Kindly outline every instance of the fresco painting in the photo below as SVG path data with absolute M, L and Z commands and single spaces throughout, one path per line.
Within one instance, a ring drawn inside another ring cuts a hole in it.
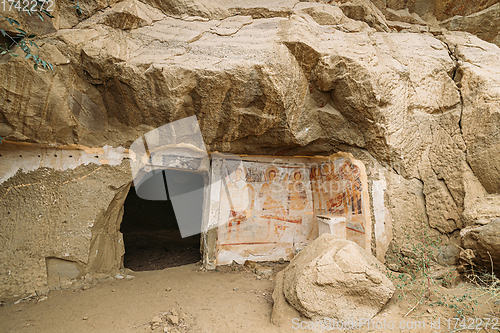
M 360 169 L 348 159 L 341 157 L 315 165 L 311 165 L 311 179 L 312 191 L 314 194 L 314 208 L 316 216 L 322 214 L 333 216 L 342 216 L 346 217 L 346 234 L 347 239 L 355 242 L 365 249 L 365 236 L 366 232 L 365 227 L 366 216 L 363 210 L 363 193 Z
M 292 259 L 294 252 L 294 248 L 305 246 L 313 237 L 312 231 L 314 219 L 313 202 L 309 177 L 309 170 L 301 166 L 280 166 L 264 163 L 234 161 L 226 160 L 222 167 L 222 187 L 220 201 L 220 217 L 218 231 L 218 261 L 224 261 L 224 255 L 226 251 L 231 251 L 233 256 L 255 260 L 260 257 L 266 257 L 262 260 Z
M 365 212 L 365 198 L 367 194 L 363 192 L 362 173 L 359 166 L 352 162 L 348 157 L 342 155 L 332 159 L 311 158 L 305 163 L 276 164 L 257 161 L 233 160 L 223 160 L 220 171 L 222 181 L 218 205 L 217 264 L 229 264 L 234 260 L 242 264 L 245 260 L 277 260 L 281 258 L 288 260 L 293 258 L 294 254 L 318 236 L 318 228 L 317 215 L 327 218 L 345 217 L 345 231 L 337 233 L 354 242 L 366 249 L 369 245 L 367 227 L 369 219 L 369 212 Z

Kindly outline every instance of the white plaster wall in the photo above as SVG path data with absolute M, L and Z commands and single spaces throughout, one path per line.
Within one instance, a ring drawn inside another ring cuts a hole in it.
M 387 184 L 384 178 L 380 180 L 374 180 L 372 186 L 373 207 L 375 223 L 375 229 L 374 231 L 375 235 L 376 255 L 377 259 L 383 262 L 389 245 L 392 238 L 392 225 L 389 211 L 386 207 L 384 194 L 387 189 Z
M 72 149 L 39 148 L 35 146 L 28 148 L 25 147 L 21 150 L 2 150 L 2 144 L 0 144 L 0 185 L 12 177 L 20 170 L 26 173 L 36 170 L 43 167 L 51 168 L 59 171 L 63 171 L 69 169 L 74 169 L 81 165 L 86 165 L 91 163 L 99 165 L 106 164 L 114 166 L 120 165 L 123 159 L 127 157 L 126 149 L 122 147 L 115 148 L 110 146 L 106 146 L 98 149 L 88 149 L 84 150 Z

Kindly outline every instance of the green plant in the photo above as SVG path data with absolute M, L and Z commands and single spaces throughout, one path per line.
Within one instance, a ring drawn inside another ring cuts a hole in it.
M 44 68 L 53 70 L 53 65 L 42 59 L 37 55 L 33 53 L 31 47 L 39 47 L 33 40 L 38 36 L 32 33 L 28 33 L 21 28 L 19 22 L 12 18 L 0 15 L 0 19 L 3 18 L 13 26 L 16 32 L 13 34 L 2 29 L 0 29 L 0 33 L 8 39 L 2 46 L 0 43 L 0 55 L 8 54 L 13 57 L 18 57 L 19 55 L 12 50 L 17 46 L 25 53 L 25 59 L 31 59 L 34 63 L 34 69 L 37 70 L 39 66 Z M 35 13 L 43 21 L 43 14 L 50 18 L 54 18 L 44 6 L 45 2 L 37 0 L 36 5 L 28 8 L 27 12 L 30 16 Z
M 395 241 L 392 245 L 392 255 L 388 259 L 392 258 L 392 262 L 388 262 L 391 268 L 402 273 L 391 273 L 389 275 L 396 287 L 400 292 L 399 298 L 404 300 L 408 303 L 409 309 L 404 317 L 408 316 L 411 312 L 416 310 L 420 306 L 440 306 L 445 308 L 454 310 L 459 317 L 473 314 L 477 301 L 468 293 L 459 297 L 452 295 L 447 295 L 439 291 L 438 284 L 451 285 L 453 278 L 451 272 L 447 272 L 442 278 L 440 283 L 433 273 L 433 269 L 437 264 L 434 259 L 434 255 L 443 244 L 437 237 L 431 235 L 431 229 L 425 221 L 422 215 L 418 221 L 414 223 L 409 223 L 402 228 L 404 238 L 406 242 L 405 246 L 399 246 Z
M 80 7 L 80 3 L 78 2 L 74 2 L 76 1 L 74 0 L 70 0 L 74 3 L 76 4 L 75 5 L 70 7 L 75 8 L 76 11 L 79 16 L 80 16 L 82 15 L 82 11 Z
M 433 291 L 436 283 L 432 277 L 431 273 L 431 269 L 433 258 L 433 254 L 439 246 L 439 242 L 429 234 L 429 228 L 424 220 L 422 215 L 414 225 L 410 223 L 402 228 L 404 237 L 406 240 L 406 246 L 401 248 L 395 245 L 393 248 L 393 267 L 397 270 L 406 274 L 391 275 L 397 288 L 401 291 L 400 298 L 405 299 L 410 304 L 410 308 L 405 317 L 415 310 L 418 306 L 427 302 L 432 302 L 434 294 Z
M 439 300 L 428 305 L 433 306 L 442 306 L 445 308 L 454 310 L 458 318 L 461 318 L 467 316 L 473 316 L 474 314 L 475 308 L 478 304 L 478 302 L 470 293 L 466 293 L 461 296 L 450 295 L 440 294 Z

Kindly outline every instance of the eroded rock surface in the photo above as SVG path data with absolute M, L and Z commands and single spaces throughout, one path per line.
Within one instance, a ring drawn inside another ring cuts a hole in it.
M 130 187 L 130 173 L 128 163 L 124 162 L 119 166 L 100 165 L 84 165 L 64 171 L 60 171 L 49 168 L 40 168 L 29 173 L 17 172 L 15 176 L 2 183 L 2 189 L 0 197 L 2 228 L 2 240 L 0 254 L 0 299 L 8 301 L 30 295 L 39 295 L 48 286 L 53 289 L 68 288 L 73 282 L 88 273 L 96 272 L 116 275 L 121 267 L 121 263 L 124 252 L 124 244 L 119 228 L 123 211 L 123 203 Z
M 499 272 L 500 262 L 500 219 L 497 219 L 483 226 L 471 229 L 463 235 L 463 244 L 466 249 L 473 249 L 475 256 L 475 261 L 482 266 L 490 269 Z
M 467 31 L 476 35 L 482 39 L 500 46 L 500 3 L 496 3 L 490 7 L 478 12 L 465 16 L 458 15 L 444 21 L 439 24 L 449 30 Z
M 382 271 L 385 267 L 375 258 L 354 243 L 346 240 L 340 240 L 329 234 L 323 234 L 300 252 L 290 263 L 284 271 L 283 279 L 283 292 L 287 301 L 304 316 L 314 319 L 333 318 L 344 321 L 354 318 L 371 318 L 376 315 L 385 304 L 392 296 L 395 289 L 392 283 Z

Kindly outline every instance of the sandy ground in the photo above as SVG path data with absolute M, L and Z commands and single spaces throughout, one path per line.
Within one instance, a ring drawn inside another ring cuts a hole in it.
M 185 317 L 184 324 L 177 328 L 179 332 L 274 332 L 270 319 L 273 282 L 267 279 L 257 280 L 255 274 L 248 272 L 201 272 L 199 266 L 193 264 L 156 271 L 134 272 L 135 278 L 130 281 L 114 281 L 100 284 L 87 290 L 79 290 L 51 291 L 45 301 L 32 300 L 0 308 L 0 332 L 151 332 L 150 323 L 154 316 L 173 310 L 177 312 L 180 318 Z
M 164 325 L 167 332 L 212 332 L 216 333 L 243 332 L 299 332 L 304 330 L 293 329 L 291 322 L 289 328 L 282 330 L 271 324 L 272 297 L 273 283 L 272 278 L 257 277 L 250 269 L 242 266 L 225 266 L 216 271 L 203 271 L 195 264 L 153 271 L 135 272 L 135 279 L 128 281 L 121 280 L 103 283 L 86 290 L 51 291 L 46 298 L 39 298 L 0 308 L 0 332 L 164 332 Z M 393 322 L 397 325 L 394 329 L 376 327 L 369 329 L 354 330 L 350 332 L 499 332 L 492 328 L 479 330 L 455 329 L 453 320 L 449 329 L 446 319 L 454 317 L 453 311 L 442 307 L 419 306 L 406 317 L 402 317 L 408 312 L 409 304 L 396 295 L 374 320 Z M 499 316 L 499 307 L 490 302 L 478 308 L 473 314 L 479 317 Z M 403 321 L 409 322 L 418 320 L 427 322 L 425 329 L 398 329 L 397 324 Z M 176 325 L 166 324 L 165 317 L 173 313 L 180 322 Z M 462 284 L 461 288 L 448 290 L 448 294 L 463 295 L 467 288 Z M 152 331 L 151 322 L 157 316 L 164 320 Z M 441 320 L 441 329 L 430 329 L 430 322 Z M 273 268 L 275 273 L 287 265 L 274 264 Z M 485 297 L 477 299 L 484 303 Z

